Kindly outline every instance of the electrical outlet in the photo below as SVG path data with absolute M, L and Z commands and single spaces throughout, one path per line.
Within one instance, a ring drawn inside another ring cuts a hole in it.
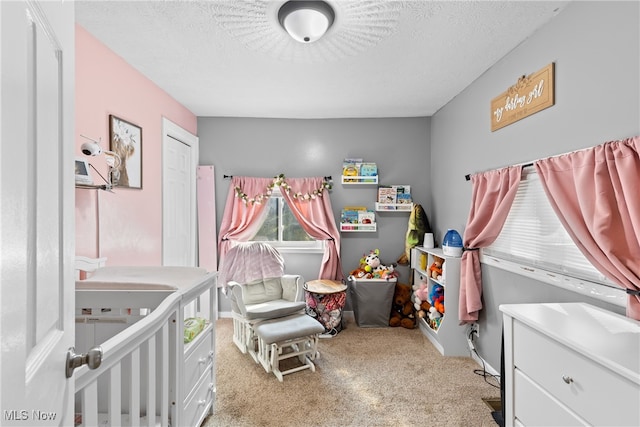
M 477 323 L 472 323 L 470 327 L 471 329 L 471 333 L 473 336 L 474 334 L 476 338 L 479 338 L 479 324 Z

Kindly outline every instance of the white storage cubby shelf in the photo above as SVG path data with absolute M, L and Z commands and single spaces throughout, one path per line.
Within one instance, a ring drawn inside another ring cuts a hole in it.
M 445 256 L 441 248 L 435 248 L 413 247 L 411 255 L 411 265 L 414 284 L 420 284 L 422 277 L 427 278 L 429 292 L 437 283 L 444 288 L 444 313 L 438 325 L 431 326 L 427 319 L 418 319 L 419 328 L 443 356 L 470 356 L 466 336 L 466 326 L 459 324 L 458 317 L 460 277 L 460 258 Z M 432 279 L 427 271 L 434 261 L 434 255 L 443 259 L 443 272 L 441 280 Z

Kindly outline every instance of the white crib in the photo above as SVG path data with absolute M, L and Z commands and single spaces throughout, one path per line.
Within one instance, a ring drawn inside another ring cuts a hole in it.
M 215 359 L 216 273 L 207 273 L 203 269 L 175 267 L 102 267 L 86 280 L 76 282 L 76 353 L 84 352 L 97 345 L 101 346 L 103 353 L 101 365 L 93 371 L 85 365 L 77 369 L 74 375 L 76 387 L 76 426 L 197 426 L 213 411 L 215 399 Z M 184 319 L 196 316 L 206 319 L 206 326 L 190 343 L 184 344 Z

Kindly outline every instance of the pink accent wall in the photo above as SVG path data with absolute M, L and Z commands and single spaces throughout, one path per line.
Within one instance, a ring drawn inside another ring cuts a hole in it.
M 101 138 L 102 149 L 109 149 L 109 115 L 113 114 L 142 128 L 142 189 L 128 189 L 116 188 L 113 193 L 102 191 L 76 189 L 76 254 L 91 257 L 102 256 L 108 258 L 108 265 L 162 265 L 162 259 L 162 118 L 165 117 L 193 134 L 197 134 L 197 117 L 81 27 L 76 25 L 76 132 L 76 156 L 85 158 L 105 176 L 107 169 L 104 156 L 88 157 L 81 154 L 80 147 L 85 140 L 81 134 L 97 140 Z M 92 170 L 94 183 L 102 183 L 101 178 Z

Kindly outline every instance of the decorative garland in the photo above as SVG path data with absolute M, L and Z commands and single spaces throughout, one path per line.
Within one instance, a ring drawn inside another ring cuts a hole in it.
M 289 194 L 291 190 L 291 186 L 285 182 L 285 174 L 280 174 L 274 178 L 273 181 L 267 187 L 265 193 L 256 195 L 254 198 L 249 198 L 242 190 L 239 186 L 235 186 L 236 197 L 242 199 L 245 204 L 249 203 L 253 205 L 256 203 L 260 204 L 271 196 L 273 191 L 274 187 L 278 187 L 282 190 Z M 322 197 L 324 189 L 329 190 L 332 188 L 332 184 L 328 180 L 324 180 L 319 188 L 314 190 L 310 193 L 306 193 L 304 194 L 299 192 L 292 195 L 293 199 L 306 200 L 314 199 L 317 197 Z

